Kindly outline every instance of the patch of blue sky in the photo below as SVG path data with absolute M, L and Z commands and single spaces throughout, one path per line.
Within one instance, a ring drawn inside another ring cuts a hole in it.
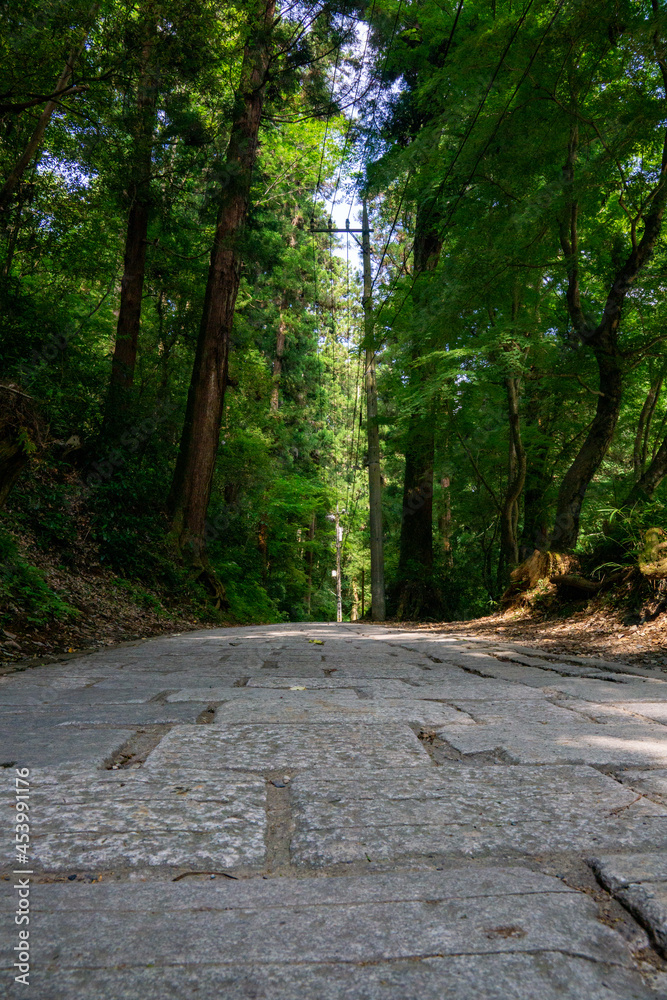
M 43 153 L 37 166 L 37 172 L 42 175 L 51 174 L 60 180 L 68 192 L 74 192 L 81 189 L 88 189 L 97 175 L 94 171 L 83 171 L 79 164 L 52 155 L 48 153 Z

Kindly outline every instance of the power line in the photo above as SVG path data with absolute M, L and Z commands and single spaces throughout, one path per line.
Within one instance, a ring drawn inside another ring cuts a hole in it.
M 373 290 L 378 279 L 398 220 L 405 195 L 413 172 L 409 171 L 399 200 L 399 204 L 381 255 L 380 263 L 376 272 L 375 279 L 372 280 L 371 290 Z M 463 0 L 459 0 L 459 2 L 446 45 L 443 56 L 443 61 L 446 60 L 450 50 L 463 5 Z M 394 36 L 396 25 L 395 21 L 392 36 L 392 43 Z M 375 117 L 374 111 L 371 127 L 374 123 Z M 389 49 L 385 61 L 385 67 L 389 52 Z
M 332 212 L 335 205 L 336 197 L 341 178 L 343 165 L 352 128 L 354 110 L 358 96 L 359 86 L 361 82 L 370 34 L 370 26 L 365 41 L 355 89 L 354 99 L 351 107 L 350 118 L 344 144 L 340 162 L 338 176 L 332 200 Z M 370 23 L 375 8 L 376 0 L 373 0 L 372 7 L 368 19 Z
M 560 0 L 553 15 L 531 57 L 526 68 L 504 108 L 490 136 L 476 160 L 472 170 L 462 186 L 458 197 L 448 214 L 444 227 L 446 229 L 476 172 L 478 165 L 488 149 L 514 100 L 517 93 L 529 72 L 543 42 L 564 5 L 564 0 Z M 461 142 L 453 159 L 432 200 L 424 221 L 428 221 L 433 211 L 434 205 L 463 149 L 482 110 L 494 81 L 498 74 L 511 47 L 535 0 L 530 0 L 518 22 L 496 68 L 470 126 Z M 401 276 L 400 271 L 392 283 L 376 314 L 376 321 L 378 320 Z M 394 317 L 397 318 L 421 273 L 415 273 L 408 289 Z
M 346 15 L 343 21 L 343 34 L 338 44 L 332 80 L 329 105 L 328 105 L 324 135 L 322 145 L 322 154 L 321 156 L 316 187 L 313 196 L 313 201 L 312 216 L 314 217 L 316 199 L 320 190 L 322 171 L 326 150 L 327 137 L 333 109 L 336 79 L 341 55 L 342 46 L 345 35 L 345 25 Z
M 391 33 L 390 41 L 385 53 L 382 69 L 378 77 L 378 94 L 377 94 L 370 126 L 367 132 L 367 137 L 361 157 L 361 163 L 365 161 L 370 136 L 374 127 L 376 114 L 377 114 L 378 102 L 380 88 L 396 33 L 396 31 L 403 4 L 403 0 L 399 0 L 399 2 Z M 347 214 L 350 217 L 354 201 L 354 193 Z
M 317 182 L 313 195 L 311 214 L 311 230 L 313 229 L 316 201 L 320 189 L 323 165 L 326 152 L 326 144 L 333 106 L 336 79 L 341 53 L 341 49 L 345 35 L 344 27 L 346 22 L 344 18 L 343 25 L 343 34 L 338 44 L 330 95 L 327 111 L 325 130 L 322 142 L 322 149 L 319 166 Z M 317 321 L 318 297 L 318 272 L 317 249 L 315 237 L 313 232 L 313 262 L 315 295 L 316 327 L 319 345 L 319 325 Z M 324 416 L 322 378 L 321 366 L 320 365 L 319 378 L 319 398 L 320 420 L 324 426 Z
M 375 283 L 379 277 L 400 212 L 405 194 L 408 186 L 411 175 L 411 171 L 409 171 L 399 202 L 399 205 L 390 229 L 376 274 L 376 276 L 372 283 L 371 290 L 375 287 Z M 458 6 L 443 56 L 443 61 L 446 60 L 450 50 L 463 5 L 463 0 L 459 0 Z

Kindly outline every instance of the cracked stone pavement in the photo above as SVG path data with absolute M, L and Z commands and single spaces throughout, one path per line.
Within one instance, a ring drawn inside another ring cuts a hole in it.
M 201 631 L 132 644 L 0 677 L 0 761 L 5 769 L 1 997 L 24 993 L 42 1000 L 388 1000 L 666 1000 L 667 988 L 667 673 L 587 657 L 559 656 L 494 641 L 358 624 L 283 625 Z M 16 941 L 12 791 L 16 766 L 31 769 L 31 986 L 14 985 L 10 956 Z

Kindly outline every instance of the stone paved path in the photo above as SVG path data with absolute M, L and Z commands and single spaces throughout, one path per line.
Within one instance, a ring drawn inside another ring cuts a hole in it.
M 565 658 L 489 641 L 360 625 L 287 625 L 190 633 L 136 644 L 0 678 L 0 761 L 8 778 L 2 804 L 5 849 L 0 996 L 28 996 L 45 1000 L 411 1000 L 665 1000 L 667 990 L 667 674 L 584 658 Z M 12 792 L 16 767 L 30 768 L 31 871 L 30 987 L 13 983 L 10 969 L 17 934 Z

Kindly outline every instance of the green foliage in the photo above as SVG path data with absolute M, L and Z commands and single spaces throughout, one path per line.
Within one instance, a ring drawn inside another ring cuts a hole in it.
M 208 558 L 225 586 L 232 613 L 240 622 L 327 619 L 336 616 L 336 516 L 341 527 L 343 616 L 356 616 L 371 603 L 361 281 L 352 247 L 349 270 L 329 234 L 310 234 L 310 219 L 323 229 L 334 191 L 355 222 L 362 187 L 370 201 L 387 583 L 393 593 L 400 585 L 400 536 L 415 511 L 403 504 L 411 418 L 424 417 L 433 428 L 433 565 L 413 553 L 414 574 L 434 592 L 444 617 L 469 618 L 497 606 L 512 563 L 549 542 L 563 485 L 608 388 L 591 332 L 605 315 L 607 297 L 641 241 L 648 210 L 658 202 L 665 115 L 660 55 L 666 18 L 646 3 L 534 3 L 520 15 L 510 2 L 465 4 L 459 12 L 434 0 L 326 3 L 300 31 L 308 5 L 290 5 L 278 24 L 246 224 L 237 236 L 242 261 L 219 449 L 206 525 Z M 70 569 L 97 562 L 119 574 L 118 587 L 158 615 L 180 600 L 204 616 L 215 615 L 208 595 L 168 549 L 169 495 L 185 416 L 220 197 L 230 183 L 224 167 L 250 7 L 201 0 L 135 7 L 54 2 L 0 13 L 0 171 L 4 178 L 22 154 L 43 105 L 31 97 L 49 94 L 70 52 L 86 37 L 74 70 L 79 89 L 61 102 L 1 221 L 0 242 L 0 363 L 3 381 L 35 400 L 50 431 L 46 452 L 25 435 L 19 441 L 34 461 L 9 499 L 7 519 Z M 612 355 L 622 368 L 623 394 L 610 439 L 585 488 L 578 551 L 594 563 L 631 564 L 648 527 L 665 524 L 665 485 L 657 484 L 649 502 L 627 503 L 633 486 L 656 461 L 667 435 L 665 245 L 663 236 L 628 285 Z M 119 445 L 105 423 L 128 221 L 142 182 L 149 209 L 138 356 Z M 6 540 L 8 574 L 2 599 L 34 616 L 71 613 Z M 371 33 L 362 76 L 353 25 L 366 16 Z M 148 129 L 150 177 L 137 177 L 137 142 Z M 508 552 L 501 528 L 509 504 L 516 551 Z M 509 502 L 521 451 L 525 456 L 525 480 Z M 516 391 L 519 439 L 513 439 L 508 406 Z M 576 201 L 576 245 L 568 250 Z
M 79 613 L 49 587 L 42 573 L 28 562 L 19 552 L 15 540 L 3 529 L 0 533 L 0 620 L 8 624 L 20 612 L 31 625 L 43 625 L 54 619 L 61 620 L 75 617 Z
M 582 546 L 589 557 L 588 561 L 598 563 L 590 569 L 593 574 L 607 573 L 637 565 L 638 559 L 644 548 L 647 531 L 657 526 L 661 527 L 667 523 L 667 504 L 663 496 L 652 501 L 619 508 L 601 506 L 594 512 L 599 520 L 591 526 L 592 530 L 584 537 Z M 602 558 L 607 561 L 599 562 Z

